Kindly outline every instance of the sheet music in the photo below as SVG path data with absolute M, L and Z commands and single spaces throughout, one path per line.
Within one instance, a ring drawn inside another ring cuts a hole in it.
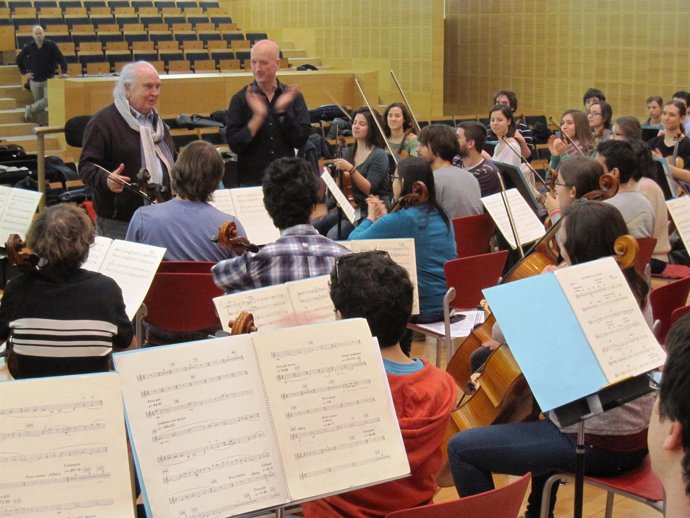
M 666 204 L 683 243 L 686 247 L 686 250 L 690 245 L 690 197 L 686 196 L 679 196 L 679 197 L 666 201 Z
M 331 321 L 335 320 L 335 309 L 330 297 L 329 289 L 330 275 L 320 276 L 287 283 L 292 308 L 300 318 L 301 322 L 305 324 L 324 321 Z
M 258 245 L 261 245 L 275 241 L 280 237 L 279 229 L 276 228 L 263 203 L 263 192 L 262 187 L 249 187 L 247 188 L 238 188 L 230 190 L 236 212 L 235 216 L 239 219 L 245 230 L 249 241 Z
M 112 373 L 90 375 L 46 378 L 0 383 L 0 512 L 0 516 L 13 516 L 30 518 L 56 516 L 67 518 L 119 518 L 135 516 L 127 449 L 118 376 Z
M 212 197 L 210 204 L 219 210 L 227 214 L 231 215 L 236 216 L 236 213 L 232 198 L 230 189 L 218 189 L 213 192 Z
M 217 297 L 213 300 L 224 330 L 231 332 L 228 322 L 233 319 L 242 311 L 252 312 L 257 328 L 262 330 L 293 325 L 298 325 L 318 321 L 334 319 L 334 308 L 330 299 L 328 286 L 329 276 L 321 276 L 301 280 Z
M 450 334 L 452 338 L 463 338 L 469 336 L 473 329 L 484 322 L 484 311 L 470 310 L 472 311 L 455 311 L 451 317 Z M 427 330 L 441 336 L 445 336 L 445 325 L 443 321 L 424 324 L 415 324 L 419 327 Z M 453 316 L 461 316 L 464 317 L 454 322 L 452 322 Z
M 321 178 L 325 183 L 328 189 L 334 197 L 336 202 L 341 209 L 346 218 L 354 225 L 356 215 L 355 210 L 345 196 L 342 191 L 335 182 L 327 169 L 325 168 L 321 175 Z
M 247 311 L 253 313 L 255 324 L 259 329 L 264 329 L 278 327 L 292 312 L 289 295 L 285 285 L 276 285 L 217 297 L 213 299 L 216 310 L 224 330 L 230 333 L 231 329 L 228 324 L 229 320 L 234 320 L 241 311 Z
M 92 271 L 99 272 L 105 258 L 113 240 L 109 238 L 101 236 L 96 236 L 93 244 L 90 248 L 87 260 L 82 266 L 82 268 Z
M 288 498 L 250 335 L 235 336 L 114 354 L 115 364 L 120 375 L 129 428 L 136 452 L 138 469 L 143 475 L 145 499 L 148 515 L 181 518 L 193 517 L 221 518 L 285 503 Z
M 28 230 L 32 222 L 39 203 L 43 195 L 38 192 L 15 188 L 0 186 L 0 238 L 3 244 L 8 239 L 10 234 L 17 233 L 24 239 Z
M 542 237 L 545 233 L 544 227 L 517 189 L 507 189 L 506 193 L 508 201 L 517 231 L 518 236 L 522 245 L 528 244 Z M 506 240 L 513 249 L 517 248 L 515 239 L 506 208 L 503 201 L 501 192 L 482 198 L 482 202 Z
M 145 298 L 159 265 L 163 258 L 166 249 L 160 247 L 120 240 L 114 240 L 110 247 L 100 269 L 101 273 L 114 279 L 122 290 L 128 318 L 133 319 L 135 315 Z
M 406 270 L 414 287 L 412 314 L 419 314 L 419 301 L 415 246 L 413 238 L 405 238 L 401 239 L 378 239 L 343 241 L 338 242 L 356 253 L 375 250 L 383 250 L 387 252 L 393 260 Z
M 614 259 L 610 257 L 555 271 L 555 275 L 578 320 L 587 339 L 609 383 L 613 383 L 627 377 L 637 375 L 659 367 L 664 363 L 665 355 L 644 318 L 623 274 Z
M 372 339 L 367 323 L 362 318 L 334 322 L 253 334 L 255 348 L 261 369 L 292 499 L 298 500 L 319 494 L 326 494 L 403 476 L 410 472 L 378 346 Z

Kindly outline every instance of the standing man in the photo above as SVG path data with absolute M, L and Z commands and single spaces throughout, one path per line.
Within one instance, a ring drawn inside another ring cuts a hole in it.
M 228 294 L 328 274 L 338 258 L 351 252 L 347 248 L 319 234 L 309 221 L 318 199 L 319 181 L 306 160 L 296 157 L 278 159 L 267 167 L 263 182 L 264 205 L 275 226 L 281 231 L 278 241 L 264 245 L 258 253 L 246 252 L 240 256 L 219 262 L 211 270 L 215 284 Z
M 439 124 L 432 124 L 423 128 L 419 135 L 418 156 L 424 160 L 432 167 L 437 200 L 451 219 L 455 218 L 483 214 L 483 209 L 480 186 L 478 180 L 466 170 L 453 166 L 452 161 L 460 152 L 457 138 L 453 129 L 448 126 Z
M 47 80 L 55 76 L 55 70 L 58 64 L 62 72 L 60 77 L 64 78 L 68 77 L 67 70 L 67 64 L 58 46 L 53 41 L 45 39 L 44 29 L 40 26 L 35 26 L 32 32 L 34 41 L 26 44 L 16 59 L 16 63 L 24 80 L 28 81 L 34 102 L 26 106 L 24 117 L 27 122 L 31 121 L 35 115 L 39 123 L 48 124 L 46 110 L 48 101 L 47 96 Z
M 482 156 L 487 137 L 486 127 L 478 121 L 464 121 L 457 126 L 456 134 L 459 146 L 459 155 L 454 158 L 453 165 L 460 167 L 470 172 L 479 182 L 482 197 L 500 192 L 499 170 L 493 161 Z
M 690 437 L 688 433 L 690 429 L 690 406 L 688 396 L 690 392 L 690 317 L 684 317 L 673 326 L 666 339 L 666 346 L 668 353 L 662 375 L 660 390 L 653 410 L 647 435 L 649 451 L 653 470 L 662 482 L 665 495 L 665 518 L 680 518 L 690 516 Z
M 136 184 L 140 171 L 145 168 L 150 176 L 149 185 L 165 199 L 170 199 L 170 170 L 174 162 L 175 150 L 170 133 L 155 108 L 160 92 L 161 82 L 156 69 L 147 62 L 142 61 L 125 65 L 113 91 L 114 102 L 96 113 L 86 126 L 79 166 L 79 173 L 83 182 L 92 189 L 94 197 L 94 208 L 97 215 L 97 230 L 99 235 L 117 239 L 125 239 L 129 222 L 135 210 L 145 203 L 143 198 L 130 190 L 125 190 L 124 182 Z
M 252 84 L 246 86 L 234 95 L 229 106 L 226 123 L 226 138 L 230 147 L 238 156 L 238 167 L 240 186 L 261 186 L 264 171 L 270 162 L 278 158 L 295 156 L 295 148 L 299 148 L 306 143 L 311 129 L 309 113 L 302 94 L 295 88 L 282 83 L 275 77 L 280 65 L 278 44 L 270 40 L 262 40 L 255 43 L 251 50 L 251 64 L 254 80 Z

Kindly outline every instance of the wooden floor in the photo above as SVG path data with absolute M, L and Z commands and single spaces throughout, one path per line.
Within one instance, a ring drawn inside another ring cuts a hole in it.
M 621 497 L 616 496 L 614 500 L 613 518 L 661 518 L 661 513 L 641 503 Z M 584 498 L 583 518 L 604 517 L 606 498 L 606 492 L 600 489 L 585 485 Z M 566 484 L 559 489 L 555 513 L 555 518 L 572 518 L 574 506 L 574 484 Z M 435 363 L 435 346 L 434 342 L 414 341 L 411 355 L 428 359 L 431 364 Z M 433 501 L 442 502 L 457 499 L 458 495 L 454 488 L 442 488 Z M 494 475 L 495 487 L 500 487 L 517 478 L 503 475 Z M 527 503 L 523 503 L 522 512 L 524 512 Z

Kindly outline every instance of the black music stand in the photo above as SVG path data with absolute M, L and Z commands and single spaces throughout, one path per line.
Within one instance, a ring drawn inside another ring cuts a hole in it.
M 553 410 L 557 416 L 562 426 L 567 426 L 578 423 L 578 428 L 576 450 L 576 463 L 574 509 L 574 518 L 582 518 L 585 459 L 584 427 L 586 419 L 627 403 L 652 391 L 649 381 L 649 372 L 606 387 L 594 394 L 576 400 Z M 548 505 L 548 499 L 542 500 L 542 506 Z
M 494 162 L 498 168 L 505 184 L 505 189 L 516 188 L 540 220 L 544 220 L 547 215 L 547 213 L 543 206 L 538 202 L 532 190 L 526 181 L 521 170 L 517 167 L 513 165 L 501 162 Z

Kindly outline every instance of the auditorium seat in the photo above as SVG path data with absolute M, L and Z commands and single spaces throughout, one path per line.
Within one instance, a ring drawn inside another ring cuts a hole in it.
M 161 3 L 162 4 L 166 2 L 158 2 L 161 14 L 164 16 L 173 16 L 178 15 L 176 16 L 182 15 L 182 11 L 180 8 L 173 5 L 166 7 L 161 7 Z
M 116 15 L 114 19 L 117 24 L 124 29 L 124 26 L 128 24 L 140 24 L 138 16 L 134 15 Z M 141 24 L 141 25 L 143 29 L 143 24 Z
M 192 16 L 187 16 L 187 22 L 191 23 L 195 26 L 200 23 L 209 24 L 207 23 L 212 23 L 209 17 L 208 16 L 200 15 L 190 15 Z
M 112 17 L 112 12 L 110 8 L 105 5 L 103 6 L 94 6 L 87 8 L 89 16 L 106 16 L 111 15 Z
M 71 55 L 76 55 L 76 51 L 75 44 L 71 41 L 67 42 L 61 42 L 57 43 L 58 46 L 61 52 L 64 56 Z
M 217 40 L 211 40 L 207 42 L 207 48 L 209 51 L 216 50 L 227 50 L 227 42 L 221 39 Z
M 78 62 L 72 63 L 68 62 L 67 65 L 68 65 L 67 72 L 70 77 L 81 76 L 83 73 L 83 68 L 81 63 L 77 61 Z M 76 60 L 76 56 L 74 56 L 75 58 Z
M 211 50 L 210 53 L 211 58 L 215 60 L 219 65 L 221 61 L 229 60 L 236 61 L 234 52 L 227 50 Z M 239 61 L 238 64 L 239 67 Z
M 134 51 L 143 52 L 155 52 L 154 43 L 148 40 L 142 41 L 132 41 L 130 46 L 130 50 Z
M 167 15 L 163 17 L 164 21 L 169 25 L 176 24 L 182 24 L 187 23 L 186 17 L 183 15 Z
M 152 60 L 147 60 L 151 66 L 153 66 L 160 75 L 164 74 L 166 73 L 165 69 L 165 65 L 162 61 L 155 59 L 150 59 Z
M 202 50 L 197 49 L 193 49 L 189 50 L 184 48 L 184 54 L 185 58 L 191 62 L 198 60 L 208 60 L 210 59 L 208 51 L 201 49 Z
M 130 6 L 123 6 L 121 7 L 114 7 L 113 12 L 115 17 L 128 16 L 136 16 L 136 12 L 135 9 Z
M 173 60 L 167 62 L 167 70 L 168 74 L 172 74 L 193 73 L 189 62 L 183 59 L 184 60 Z
M 229 32 L 235 32 L 239 31 L 237 23 L 215 23 L 216 27 L 216 29 L 222 33 Z
M 100 33 L 100 31 L 97 35 L 99 41 L 104 50 L 108 43 L 121 43 L 125 46 L 127 45 L 122 34 L 118 32 L 116 33 L 110 32 Z
M 93 62 L 85 62 L 85 74 L 90 75 L 110 74 L 110 64 L 106 61 L 95 61 Z
M 130 5 L 136 9 L 143 7 L 154 7 L 154 2 L 151 0 L 132 0 Z
M 203 41 L 197 40 L 189 40 L 182 42 L 181 49 L 186 52 L 188 51 L 197 50 L 204 50 L 204 45 Z
M 220 3 L 216 1 L 199 1 L 199 6 L 206 10 L 209 9 L 216 8 L 220 8 Z
M 199 23 L 195 24 L 194 29 L 197 33 L 204 32 L 216 32 L 220 34 L 216 27 L 214 23 L 210 22 L 206 23 Z
M 159 33 L 149 33 L 149 39 L 155 43 L 157 44 L 158 42 L 167 41 L 174 41 L 173 35 L 169 33 L 157 32 Z
M 33 37 L 29 34 L 17 34 L 16 37 L 16 45 L 17 49 L 21 49 L 27 44 L 33 41 Z
M 142 16 L 160 16 L 160 13 L 157 7 L 140 7 L 136 9 L 137 14 L 141 17 Z
M 93 25 L 89 23 L 85 23 L 83 20 L 78 22 L 70 24 L 70 32 L 72 35 L 77 34 L 95 35 L 93 33 Z
M 163 22 L 159 22 L 161 23 L 154 23 L 148 24 L 147 30 L 149 33 L 154 32 L 170 32 L 170 28 L 167 23 Z
M 236 60 L 237 58 L 240 62 L 240 66 L 243 68 L 248 68 L 248 63 L 246 67 L 245 65 L 245 61 L 249 62 L 251 58 L 251 52 L 247 50 L 241 50 L 243 51 L 239 51 L 235 52 Z
M 153 51 L 154 43 L 150 42 L 148 34 L 142 31 L 123 32 L 125 33 L 123 35 L 131 50 L 136 43 L 145 44 L 143 43 L 150 44 L 143 48 L 142 46 L 142 50 L 148 50 L 149 48 Z
M 251 45 L 249 41 L 244 39 L 238 39 L 231 41 L 230 46 L 231 49 L 235 51 L 245 51 L 249 49 Z
M 110 8 L 114 11 L 119 8 L 130 8 L 131 6 L 130 1 L 128 0 L 109 0 L 108 4 Z
M 211 73 L 218 72 L 215 61 L 210 59 L 204 60 L 196 60 L 192 61 L 192 67 L 195 73 Z
M 145 51 L 133 51 L 132 56 L 133 61 L 146 61 L 150 62 L 155 61 L 159 61 L 158 53 L 154 51 L 153 52 Z
M 235 31 L 231 32 L 223 32 L 222 35 L 222 39 L 226 42 L 231 43 L 235 41 L 244 41 L 245 39 L 244 34 L 240 32 L 236 32 Z
M 38 14 L 37 13 L 37 9 L 29 4 L 28 6 L 18 6 L 10 7 L 14 18 L 28 18 L 37 19 Z
M 107 24 L 97 25 L 96 30 L 97 34 L 117 34 L 121 35 L 122 33 L 120 28 L 118 24 L 113 23 L 111 24 Z
M 115 24 L 114 18 L 113 18 L 112 14 L 104 15 L 103 14 L 95 15 L 92 14 L 90 18 L 92 26 L 106 25 L 110 25 Z
M 211 17 L 211 21 L 217 25 L 220 24 L 233 24 L 232 19 L 230 16 L 226 15 L 212 15 Z
M 73 34 L 72 39 L 78 52 L 102 52 L 102 46 L 96 34 L 91 33 L 89 34 L 85 33 L 83 34 Z
M 183 52 L 178 50 L 159 50 L 158 56 L 160 60 L 162 60 L 166 65 L 166 67 L 169 67 L 170 62 L 179 61 L 186 61 Z
M 217 41 L 221 40 L 221 35 L 217 32 L 202 32 L 198 33 L 198 39 L 202 41 L 205 45 L 210 41 Z
M 81 5 L 81 1 L 73 0 L 67 0 L 61 3 L 62 7 L 64 16 L 73 16 L 86 17 L 87 13 L 86 9 Z
M 253 33 L 248 32 L 245 36 L 247 40 L 249 40 L 252 46 L 257 41 L 267 39 L 268 37 L 266 33 L 260 32 L 251 32 Z
M 232 72 L 240 70 L 240 64 L 239 60 L 235 59 L 230 59 L 226 60 L 219 60 L 219 68 L 221 72 Z
M 197 36 L 196 32 L 190 31 L 183 31 L 179 32 L 174 32 L 173 36 L 176 41 L 181 44 L 185 41 L 191 41 L 198 40 L 198 36 Z
M 161 0 L 156 2 L 157 7 L 158 6 L 162 13 L 167 9 L 173 9 L 178 11 L 176 12 L 181 12 L 181 8 L 177 7 L 177 2 L 174 0 Z
M 147 30 L 153 30 L 149 26 L 153 24 L 161 24 L 165 23 L 169 27 L 169 23 L 163 19 L 160 15 L 147 15 L 143 16 L 139 15 L 139 23 L 143 23 Z
M 185 32 L 183 31 L 189 32 L 193 30 L 193 28 L 192 24 L 188 23 L 174 23 L 170 25 L 170 29 L 174 32 Z
M 110 69 L 114 72 L 119 73 L 124 66 L 128 63 L 132 62 L 132 58 L 130 53 L 125 54 L 117 51 L 113 52 L 105 51 L 106 59 L 110 65 Z
M 55 0 L 34 0 L 33 5 L 34 7 L 38 9 L 51 8 L 58 8 L 57 1 Z
M 158 41 L 156 47 L 159 52 L 164 51 L 178 51 L 179 49 L 179 44 L 175 41 Z
M 21 17 L 13 16 L 13 24 L 17 32 L 22 31 L 20 32 L 25 32 L 25 28 L 30 27 L 30 28 L 29 33 L 33 27 L 39 23 L 36 17 Z

